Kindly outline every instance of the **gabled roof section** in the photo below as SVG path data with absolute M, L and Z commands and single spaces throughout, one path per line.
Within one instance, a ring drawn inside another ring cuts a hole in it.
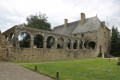
M 85 24 L 81 25 L 80 21 L 82 20 L 79 20 L 74 22 L 68 23 L 67 27 L 64 27 L 64 24 L 56 27 L 53 29 L 53 33 L 54 32 L 61 34 L 75 34 L 79 33 L 90 32 L 95 31 L 99 29 L 100 25 L 101 24 L 99 18 L 98 20 L 97 16 L 89 18 L 87 18 L 85 20 Z
M 101 24 L 99 18 L 98 20 L 97 16 L 89 18 L 88 17 L 85 21 L 85 23 L 86 24 L 82 25 L 79 23 L 71 34 L 74 34 L 88 32 L 97 31 L 99 28 Z
M 64 27 L 64 24 L 59 26 L 57 26 L 53 29 L 53 33 L 54 32 L 61 34 L 71 34 L 78 24 L 79 24 L 80 20 L 73 22 L 67 24 L 67 27 Z

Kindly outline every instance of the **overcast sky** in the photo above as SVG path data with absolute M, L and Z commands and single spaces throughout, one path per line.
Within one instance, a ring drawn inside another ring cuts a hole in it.
M 64 19 L 67 18 L 69 22 L 75 21 L 80 19 L 80 13 L 83 12 L 85 13 L 87 18 L 92 17 L 97 15 L 98 17 L 101 21 L 105 21 L 111 30 L 112 25 L 115 25 L 119 30 L 120 32 L 120 0 L 0 0 L 0 29 L 2 32 L 16 25 L 27 22 L 26 21 L 26 17 L 30 15 L 31 14 L 35 14 L 40 12 L 42 13 L 46 13 L 46 14 L 48 18 L 48 22 L 50 22 L 52 26 L 52 29 L 55 26 L 59 25 L 64 23 Z

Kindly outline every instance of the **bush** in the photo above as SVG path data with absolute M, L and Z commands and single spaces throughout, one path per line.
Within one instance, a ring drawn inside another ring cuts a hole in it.
M 118 61 L 120 61 L 120 57 L 119 56 Z

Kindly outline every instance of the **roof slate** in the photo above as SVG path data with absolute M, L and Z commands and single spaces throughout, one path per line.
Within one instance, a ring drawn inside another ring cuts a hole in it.
M 87 18 L 85 20 L 85 24 L 81 25 L 80 22 L 81 20 L 76 21 L 74 22 L 68 23 L 67 27 L 64 27 L 64 24 L 56 27 L 53 29 L 53 33 L 54 32 L 61 34 L 75 34 L 79 33 L 90 32 L 98 30 L 101 24 L 99 18 L 98 20 L 97 16 L 89 18 Z

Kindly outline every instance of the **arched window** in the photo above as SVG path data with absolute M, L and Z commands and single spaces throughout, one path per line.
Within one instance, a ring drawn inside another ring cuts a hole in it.
M 35 34 L 34 41 L 34 46 L 35 44 L 37 48 L 43 48 L 43 43 L 44 39 L 42 35 L 38 34 L 36 36 Z
M 49 36 L 47 39 L 47 48 L 51 48 L 54 47 L 55 40 L 53 36 Z
M 30 43 L 31 37 L 29 33 L 23 32 L 18 35 L 19 47 L 24 48 L 29 48 L 30 47 Z
M 96 43 L 92 41 L 90 42 L 89 42 L 88 46 L 89 44 L 89 48 L 95 49 Z

